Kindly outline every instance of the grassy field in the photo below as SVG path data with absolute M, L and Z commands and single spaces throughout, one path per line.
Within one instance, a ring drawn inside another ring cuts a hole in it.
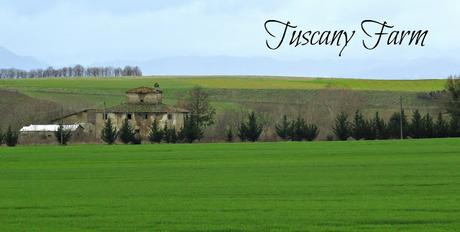
M 134 88 L 140 86 L 152 86 L 154 82 L 159 82 L 164 90 L 180 89 L 186 89 L 198 85 L 211 89 L 326 89 L 341 89 L 358 90 L 381 91 L 426 92 L 440 90 L 444 88 L 445 80 L 440 79 L 436 80 L 381 80 L 359 79 L 323 78 L 305 78 L 283 77 L 246 77 L 242 76 L 198 77 L 179 77 L 171 76 L 167 77 L 155 76 L 150 77 L 133 77 L 111 78 L 69 78 L 61 79 L 57 78 L 41 79 L 28 79 L 12 80 L 10 79 L 0 80 L 0 87 L 7 88 L 14 88 L 27 91 L 46 90 L 77 92 L 90 93 L 101 91 L 108 93 L 119 94 L 129 88 Z
M 154 82 L 159 82 L 164 91 L 166 104 L 174 104 L 186 90 L 198 85 L 208 89 L 211 93 L 213 104 L 218 108 L 224 109 L 238 107 L 242 103 L 264 103 L 285 104 L 299 99 L 308 102 L 312 95 L 316 95 L 323 90 L 343 90 L 356 91 L 360 93 L 364 101 L 371 100 L 370 107 L 380 104 L 385 108 L 399 101 L 399 95 L 406 95 L 408 101 L 418 107 L 427 104 L 415 98 L 416 93 L 442 90 L 446 80 L 380 80 L 358 79 L 324 78 L 267 77 L 223 76 L 194 77 L 174 76 L 153 76 L 149 77 L 94 78 L 74 78 L 22 79 L 16 80 L 6 79 L 0 80 L 0 88 L 18 90 L 26 95 L 41 99 L 48 100 L 68 105 L 75 105 L 80 108 L 91 107 L 102 107 L 104 101 L 109 105 L 117 104 L 124 100 L 124 92 L 128 89 L 143 86 L 153 86 Z
M 440 139 L 434 140 L 289 143 L 158 145 L 126 146 L 87 145 L 63 147 L 51 146 L 0 148 L 0 231 L 357 231 L 460 231 L 460 139 Z

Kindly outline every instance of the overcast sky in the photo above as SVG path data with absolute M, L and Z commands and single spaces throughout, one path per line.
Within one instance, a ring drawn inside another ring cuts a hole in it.
M 67 65 L 81 63 L 86 65 L 121 60 L 136 60 L 140 61 L 164 57 L 187 56 L 218 56 L 271 58 L 282 60 L 300 60 L 304 59 L 348 61 L 357 59 L 372 60 L 402 60 L 431 58 L 439 58 L 456 61 L 460 53 L 460 21 L 458 17 L 460 13 L 460 1 L 456 0 L 423 1 L 419 0 L 410 1 L 390 0 L 372 1 L 356 0 L 352 1 L 332 0 L 326 1 L 286 0 L 282 1 L 214 0 L 129 0 L 124 1 L 104 0 L 0 0 L 0 45 L 18 54 L 32 56 L 54 65 Z M 275 51 L 268 50 L 264 42 L 268 37 L 262 24 L 269 19 L 288 20 L 302 29 L 323 30 L 357 30 L 357 37 L 344 51 L 342 57 L 338 57 L 339 48 L 334 47 L 283 48 Z M 381 46 L 371 52 L 363 49 L 360 40 L 364 37 L 360 30 L 360 24 L 363 19 L 385 20 L 394 25 L 396 30 L 429 29 L 425 47 L 415 47 L 401 46 L 393 47 Z

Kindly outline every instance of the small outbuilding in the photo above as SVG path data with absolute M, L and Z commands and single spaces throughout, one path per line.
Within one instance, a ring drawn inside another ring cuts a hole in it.
M 25 126 L 20 129 L 19 139 L 21 143 L 32 144 L 44 144 L 51 143 L 56 141 L 55 132 L 58 131 L 59 125 L 55 124 L 49 124 L 45 125 L 31 125 Z M 79 124 L 73 124 L 69 125 L 63 125 L 64 130 L 68 130 L 72 132 L 72 140 L 77 141 L 82 139 L 86 137 L 85 132 L 83 125 Z

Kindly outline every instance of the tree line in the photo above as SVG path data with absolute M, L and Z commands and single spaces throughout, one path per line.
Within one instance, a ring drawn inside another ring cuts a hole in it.
M 108 77 L 131 76 L 142 76 L 142 70 L 137 66 L 113 67 L 110 66 L 106 67 L 101 66 L 99 67 L 85 67 L 81 65 L 76 65 L 72 67 L 67 67 L 57 68 L 49 67 L 45 69 L 34 69 L 29 71 L 18 69 L 13 68 L 7 69 L 0 69 L 0 79 L 9 79 L 32 78 L 59 77 Z
M 377 111 L 373 117 L 367 117 L 359 110 L 351 117 L 343 112 L 338 114 L 332 124 L 333 135 L 328 135 L 327 140 L 347 140 L 351 138 L 358 140 L 376 140 L 408 138 L 433 138 L 460 137 L 460 77 L 448 77 L 446 88 L 450 96 L 444 107 L 446 113 L 439 112 L 436 118 L 428 113 L 422 115 L 419 110 L 415 110 L 409 119 L 404 110 L 393 113 L 388 120 L 383 119 Z M 148 139 L 150 143 L 176 143 L 181 142 L 192 143 L 203 138 L 204 130 L 214 123 L 215 109 L 211 106 L 208 93 L 202 87 L 195 87 L 189 91 L 188 98 L 183 106 L 192 112 L 185 117 L 183 126 L 177 130 L 166 125 L 161 129 L 157 120 L 152 123 Z M 281 140 L 302 141 L 312 141 L 316 139 L 319 133 L 318 127 L 314 124 L 306 122 L 301 116 L 290 120 L 285 114 L 275 126 L 276 134 Z M 254 142 L 258 141 L 264 129 L 264 125 L 254 112 L 250 112 L 239 123 L 236 128 L 228 127 L 225 133 L 225 137 L 228 142 L 232 142 L 237 137 L 242 141 Z M 101 139 L 108 144 L 112 144 L 119 140 L 125 144 L 142 144 L 142 139 L 130 125 L 126 119 L 119 130 L 115 128 L 109 117 L 102 131 Z M 17 133 L 9 127 L 5 136 L 0 132 L 0 140 L 14 146 L 17 142 Z M 71 137 L 70 131 L 65 131 L 61 125 L 55 134 L 60 144 L 66 144 Z
M 424 116 L 416 109 L 409 121 L 404 112 L 395 112 L 388 121 L 386 121 L 380 117 L 378 111 L 373 118 L 365 118 L 360 111 L 357 110 L 352 120 L 349 120 L 349 116 L 345 113 L 341 113 L 336 117 L 333 132 L 336 139 L 341 140 L 347 140 L 350 138 L 357 140 L 382 140 L 389 139 L 412 138 L 416 139 L 423 138 L 435 138 L 460 137 L 460 117 L 451 117 L 450 120 L 446 120 L 440 112 L 435 120 L 428 112 Z

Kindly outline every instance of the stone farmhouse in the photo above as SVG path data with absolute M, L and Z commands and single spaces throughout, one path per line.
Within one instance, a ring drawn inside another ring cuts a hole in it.
M 88 132 L 88 136 L 92 137 L 96 140 L 100 140 L 101 132 L 107 119 L 110 118 L 117 129 L 121 128 L 123 121 L 127 118 L 130 124 L 143 139 L 147 139 L 152 124 L 156 118 L 160 128 L 164 128 L 166 124 L 170 128 L 174 128 L 178 130 L 183 127 L 185 117 L 189 112 L 189 110 L 167 105 L 162 103 L 163 93 L 156 83 L 155 88 L 146 87 L 142 87 L 131 89 L 126 92 L 126 102 L 121 104 L 103 109 L 89 109 L 68 115 L 53 121 L 56 124 L 60 123 L 67 124 L 77 124 L 84 125 L 84 129 Z

